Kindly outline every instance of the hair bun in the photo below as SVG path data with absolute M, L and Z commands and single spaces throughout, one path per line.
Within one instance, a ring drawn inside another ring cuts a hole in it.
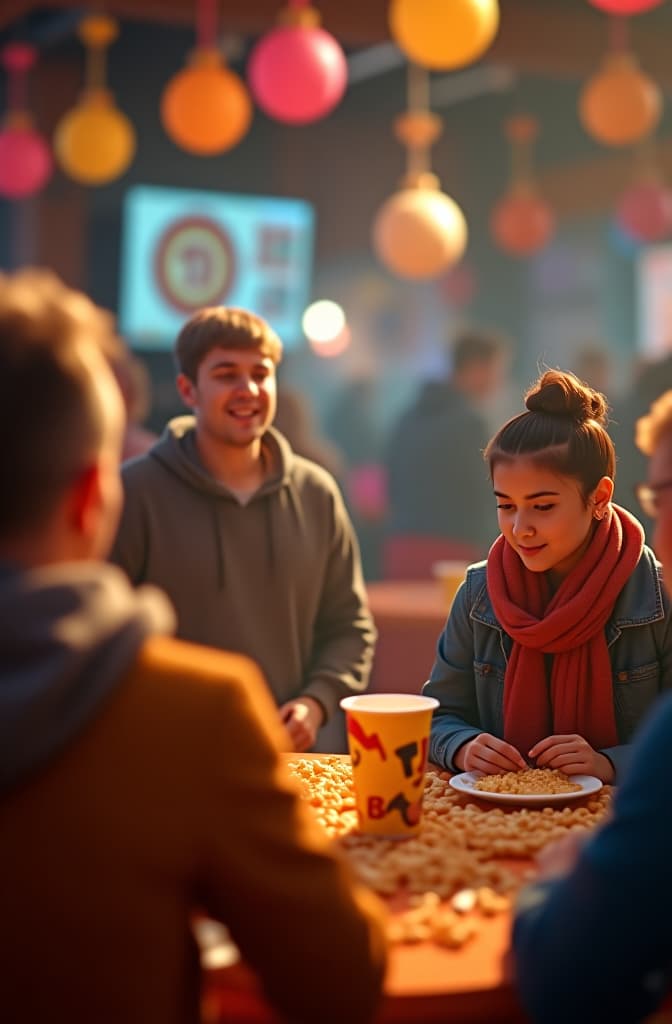
M 573 373 L 556 370 L 548 370 L 525 395 L 525 405 L 528 410 L 554 416 L 565 417 L 578 422 L 593 419 L 606 426 L 608 405 L 604 396 L 579 380 Z

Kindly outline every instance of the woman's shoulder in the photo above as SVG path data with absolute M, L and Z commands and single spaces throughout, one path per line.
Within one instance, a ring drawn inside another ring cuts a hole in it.
M 487 559 L 468 566 L 465 576 L 465 583 L 462 593 L 467 612 L 471 618 L 493 627 L 499 627 L 489 596 L 487 584 Z
M 670 601 L 664 586 L 662 565 L 649 545 L 644 545 L 640 559 L 620 594 L 614 610 L 614 621 L 616 625 L 649 624 L 665 619 L 670 615 Z
M 485 584 L 487 576 L 487 559 L 473 563 L 467 566 L 465 576 L 468 585 L 472 588 L 479 588 Z

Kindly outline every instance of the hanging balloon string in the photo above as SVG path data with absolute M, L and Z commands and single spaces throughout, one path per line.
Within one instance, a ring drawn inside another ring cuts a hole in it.
M 520 115 L 506 121 L 505 131 L 511 145 L 511 179 L 513 184 L 521 184 L 528 183 L 533 179 L 532 162 L 532 145 L 537 133 L 537 124 L 534 118 L 524 115 Z
M 198 0 L 196 15 L 196 24 L 197 44 L 199 49 L 208 50 L 216 49 L 217 35 L 217 0 Z
M 413 63 L 409 63 L 407 75 L 407 105 L 409 114 L 416 119 L 417 128 L 421 128 L 422 120 L 422 115 L 430 115 L 429 108 L 429 74 L 427 70 Z M 419 131 L 414 139 L 412 134 L 407 135 L 407 171 L 409 178 L 426 173 L 430 167 L 429 153 L 431 144 L 434 140 L 430 133 Z
M 409 111 L 427 111 L 429 108 L 429 75 L 427 69 L 413 63 L 409 63 L 407 75 L 407 106 Z
M 658 157 L 658 146 L 656 141 L 651 135 L 638 144 L 634 151 L 634 155 L 635 176 L 640 179 L 658 179 L 661 175 L 661 170 Z
M 611 15 L 608 20 L 608 30 L 609 50 L 613 53 L 623 53 L 628 50 L 629 44 L 629 25 L 627 17 L 615 15 Z
M 27 44 L 19 43 L 9 43 L 2 51 L 2 63 L 6 70 L 8 78 L 7 87 L 7 100 L 8 112 L 12 113 L 24 110 L 27 106 L 27 72 L 33 64 L 35 59 L 35 51 L 33 47 Z
M 86 91 L 95 92 L 105 88 L 107 77 L 107 48 L 116 39 L 118 32 L 117 20 L 105 15 L 92 15 L 82 19 L 79 28 L 79 34 L 87 52 L 85 78 L 85 85 Z
M 322 19 L 319 10 L 311 5 L 310 0 L 287 0 L 286 6 L 279 12 L 277 20 L 278 24 L 294 27 L 298 26 L 309 28 L 319 27 Z

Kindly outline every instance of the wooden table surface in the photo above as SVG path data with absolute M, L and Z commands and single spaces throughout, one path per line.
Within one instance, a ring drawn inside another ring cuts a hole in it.
M 505 912 L 492 917 L 479 917 L 477 934 L 459 950 L 450 950 L 427 941 L 411 945 L 391 945 L 382 1003 L 376 1024 L 506 1024 L 523 1024 L 527 1021 L 507 976 L 506 963 L 512 914 Z M 278 1019 L 263 998 L 254 978 L 244 965 L 239 962 L 231 966 L 206 972 L 206 1020 L 215 1024 L 275 1024 Z M 530 866 L 530 861 L 519 861 L 515 864 L 521 872 Z M 403 905 L 398 899 L 389 902 L 392 913 Z M 302 754 L 291 757 L 324 757 Z

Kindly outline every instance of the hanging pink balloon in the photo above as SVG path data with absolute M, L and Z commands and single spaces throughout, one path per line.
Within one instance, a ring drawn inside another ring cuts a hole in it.
M 35 50 L 27 44 L 15 43 L 6 46 L 2 52 L 2 61 L 9 78 L 8 97 L 8 109 L 0 135 L 0 196 L 10 199 L 20 199 L 35 194 L 46 184 L 52 174 L 53 162 L 49 146 L 43 136 L 34 129 L 31 117 L 26 108 L 25 93 L 25 76 L 35 60 Z
M 663 4 L 664 0 L 588 0 L 592 5 L 602 11 L 610 14 L 623 15 L 634 15 L 648 11 Z
M 14 122 L 0 131 L 0 195 L 10 199 L 18 199 L 27 197 L 39 191 L 47 182 L 51 176 L 53 163 L 49 147 L 42 136 L 28 125 L 21 125 Z
M 478 290 L 478 284 L 475 269 L 463 260 L 446 275 L 438 281 L 438 289 L 441 296 L 449 305 L 459 309 L 468 306 L 473 302 Z
M 632 184 L 621 196 L 617 205 L 616 218 L 618 226 L 632 239 L 642 242 L 653 242 L 661 240 L 672 233 L 672 191 L 659 180 L 652 178 Z
M 248 65 L 247 76 L 251 91 L 258 105 L 272 118 L 288 124 L 305 124 L 318 120 L 332 111 L 342 98 L 347 84 L 347 63 L 341 46 L 331 34 L 320 27 L 320 14 L 304 0 L 290 0 L 290 5 L 280 18 L 281 23 L 261 38 L 252 51 Z

